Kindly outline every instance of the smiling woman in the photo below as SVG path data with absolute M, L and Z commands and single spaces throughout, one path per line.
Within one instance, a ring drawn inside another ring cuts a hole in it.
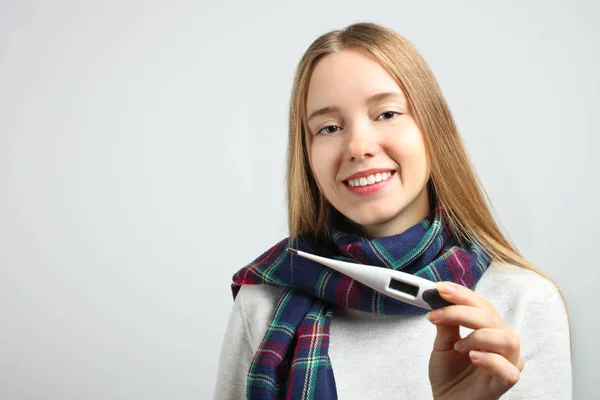
M 426 183 L 430 177 L 423 136 L 411 114 L 407 99 L 397 81 L 365 50 L 351 48 L 344 51 L 331 54 L 318 62 L 313 70 L 307 94 L 307 108 L 309 115 L 306 136 L 309 163 L 320 191 L 330 204 L 351 220 L 360 225 L 365 236 L 372 238 L 392 235 L 401 232 L 423 220 L 430 212 Z M 377 173 L 384 173 L 385 179 L 381 175 L 377 182 Z M 351 184 L 349 180 L 358 180 Z
M 356 399 L 377 398 L 496 399 L 509 391 L 511 399 L 547 398 L 566 399 L 571 397 L 570 335 L 566 309 L 558 288 L 509 244 L 492 217 L 484 191 L 470 163 L 448 107 L 428 66 L 411 44 L 393 31 L 375 24 L 361 23 L 320 36 L 307 50 L 298 67 L 291 97 L 288 156 L 288 218 L 290 235 L 235 274 L 232 285 L 235 301 L 221 355 L 215 399 Z M 289 248 L 330 258 L 364 264 L 364 268 L 388 268 L 437 282 L 437 290 L 448 306 L 432 312 L 398 300 L 313 261 L 288 253 Z

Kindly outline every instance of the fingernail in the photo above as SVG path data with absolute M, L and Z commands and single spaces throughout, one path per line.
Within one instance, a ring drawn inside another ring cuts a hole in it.
M 431 322 L 435 322 L 439 320 L 441 317 L 443 313 L 443 307 L 442 309 L 438 309 L 430 312 L 426 314 L 427 319 Z
M 472 361 L 477 361 L 481 360 L 482 356 L 481 352 L 480 352 L 473 350 L 469 353 L 469 355 Z
M 464 351 L 466 347 L 466 342 L 463 340 L 459 340 L 461 341 L 458 341 L 454 344 L 454 348 L 455 350 L 460 352 Z
M 454 293 L 456 289 L 450 284 L 446 283 L 443 283 L 439 286 L 442 286 L 438 289 L 444 294 L 445 294 L 449 295 Z

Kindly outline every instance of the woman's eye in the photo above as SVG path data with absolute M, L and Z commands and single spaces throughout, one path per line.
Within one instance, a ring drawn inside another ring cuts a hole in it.
M 395 116 L 400 114 L 400 113 L 392 111 L 387 111 L 383 113 L 377 118 L 380 120 L 388 120 L 394 118 Z
M 326 134 L 326 135 L 335 133 L 338 131 L 339 127 L 332 125 L 328 126 L 327 126 L 318 131 L 317 134 Z

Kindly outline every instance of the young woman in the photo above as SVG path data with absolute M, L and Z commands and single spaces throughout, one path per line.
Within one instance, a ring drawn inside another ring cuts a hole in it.
M 558 288 L 520 255 L 500 231 L 491 214 L 484 191 L 470 163 L 448 107 L 432 73 L 417 51 L 403 37 L 377 24 L 360 23 L 321 36 L 308 48 L 298 67 L 291 98 L 287 176 L 289 237 L 277 244 L 234 276 L 233 288 L 235 300 L 223 346 L 214 399 L 498 399 L 570 399 L 572 393 L 569 325 L 565 304 Z M 453 305 L 431 312 L 394 300 L 328 268 L 286 252 L 289 247 L 332 258 L 404 271 L 438 282 L 438 291 Z

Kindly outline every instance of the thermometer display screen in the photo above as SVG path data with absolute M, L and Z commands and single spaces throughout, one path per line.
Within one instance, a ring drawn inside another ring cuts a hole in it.
M 419 291 L 419 287 L 414 285 L 391 278 L 389 285 L 389 288 L 409 295 L 416 297 Z

